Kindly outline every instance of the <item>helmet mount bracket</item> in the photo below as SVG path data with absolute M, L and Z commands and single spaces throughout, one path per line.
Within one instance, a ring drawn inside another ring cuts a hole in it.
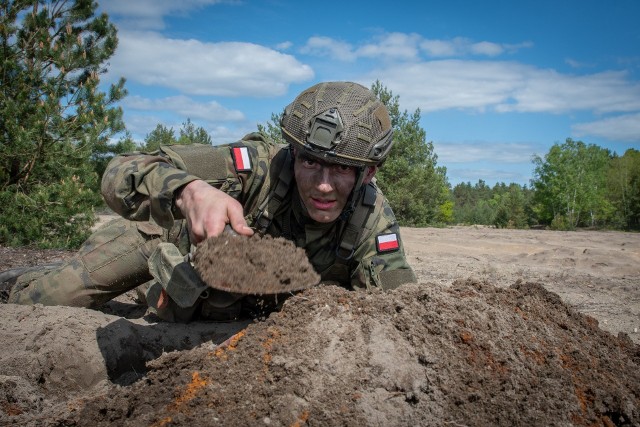
M 311 118 L 310 122 L 309 131 L 307 137 L 307 142 L 314 147 L 324 150 L 329 150 L 340 143 L 340 136 L 344 128 L 343 122 L 337 109 L 335 108 L 331 108 Z

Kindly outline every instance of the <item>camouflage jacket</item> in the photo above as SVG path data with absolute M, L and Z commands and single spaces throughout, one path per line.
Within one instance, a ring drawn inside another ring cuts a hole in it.
M 287 151 L 284 146 L 265 140 L 261 134 L 251 133 L 236 143 L 218 146 L 200 145 L 181 145 L 163 146 L 159 151 L 149 154 L 135 153 L 118 156 L 110 162 L 103 177 L 102 193 L 108 205 L 117 213 L 130 220 L 142 221 L 151 219 L 165 228 L 171 228 L 175 220 L 183 219 L 174 202 L 174 193 L 182 186 L 196 179 L 201 179 L 230 195 L 242 203 L 248 224 L 253 225 L 261 203 L 276 184 L 282 167 L 293 167 L 280 161 Z M 387 289 L 409 282 L 415 282 L 415 276 L 406 260 L 397 221 L 383 194 L 375 186 L 375 203 L 368 217 L 353 254 L 347 263 L 336 263 L 336 246 L 339 242 L 340 218 L 331 224 L 319 224 L 306 217 L 293 181 L 274 215 L 266 233 L 275 237 L 282 236 L 294 241 L 296 245 L 305 249 L 310 261 L 325 283 L 332 282 L 351 288 L 381 287 Z

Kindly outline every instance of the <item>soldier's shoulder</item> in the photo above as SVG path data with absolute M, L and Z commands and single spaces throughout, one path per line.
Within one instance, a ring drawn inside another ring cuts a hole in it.
M 397 220 L 393 211 L 388 201 L 375 182 L 371 184 L 375 190 L 375 200 L 372 211 L 368 217 L 365 228 L 369 231 L 368 235 L 369 239 L 373 234 L 383 232 L 397 225 Z
M 287 145 L 278 143 L 273 140 L 263 133 L 257 132 L 254 132 L 244 135 L 241 140 L 235 143 L 235 145 L 242 145 L 255 148 L 259 153 L 269 158 L 273 158 L 280 151 L 287 147 Z

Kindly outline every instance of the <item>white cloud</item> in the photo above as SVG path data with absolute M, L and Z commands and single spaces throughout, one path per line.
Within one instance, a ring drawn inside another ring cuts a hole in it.
M 592 64 L 578 61 L 574 59 L 570 58 L 566 58 L 564 62 L 571 67 L 577 69 L 588 68 L 592 68 L 595 66 Z
M 330 57 L 330 58 L 346 62 L 355 60 L 356 56 L 353 52 L 353 47 L 348 43 L 333 39 L 329 37 L 311 37 L 307 42 L 303 48 L 301 48 L 301 53 L 323 57 Z
M 448 164 L 476 162 L 482 162 L 486 161 L 490 162 L 516 164 L 519 163 L 530 163 L 533 154 L 541 150 L 536 144 L 526 143 L 512 143 L 477 141 L 460 143 L 434 142 L 434 151 L 437 153 L 439 162 L 443 162 Z
M 225 144 L 235 142 L 239 140 L 240 136 L 245 135 L 251 132 L 255 132 L 257 130 L 255 126 L 246 124 L 248 125 L 244 125 L 236 127 L 229 127 L 220 125 L 207 128 L 208 133 L 212 139 L 213 145 Z
M 409 64 L 400 64 L 373 71 L 368 80 L 379 79 L 397 95 L 399 95 L 403 106 L 411 110 L 419 108 L 424 112 L 452 109 L 467 109 L 482 110 L 506 102 L 516 89 L 524 84 L 522 73 L 514 65 L 506 66 L 502 63 L 453 60 L 443 60 Z
M 191 39 L 187 40 L 166 38 L 155 32 L 125 32 L 120 32 L 120 46 L 111 61 L 110 74 L 148 85 L 155 85 L 177 90 L 185 94 L 229 96 L 272 96 L 285 94 L 289 84 L 306 81 L 313 77 L 313 71 L 310 66 L 301 63 L 292 56 L 253 43 L 231 42 L 209 43 Z
M 147 134 L 155 128 L 157 124 L 161 123 L 168 127 L 173 127 L 167 124 L 167 120 L 157 116 L 145 114 L 146 115 L 132 113 L 128 110 L 125 109 L 124 114 L 124 119 L 126 123 L 127 131 L 131 132 L 135 141 L 139 142 L 143 141 Z
M 561 113 L 578 110 L 591 110 L 599 113 L 612 112 L 626 112 L 640 109 L 640 84 L 628 81 L 626 73 L 610 71 L 579 76 L 563 74 L 553 70 L 544 70 L 531 68 L 525 73 L 526 81 L 524 86 L 515 90 L 513 96 L 517 100 L 516 104 L 499 106 L 498 111 L 541 112 Z
M 375 58 L 385 60 L 403 60 L 412 61 L 418 59 L 422 53 L 429 57 L 456 57 L 473 55 L 480 56 L 496 57 L 506 52 L 512 53 L 520 49 L 533 46 L 530 42 L 526 42 L 518 44 L 502 44 L 485 41 L 475 42 L 466 38 L 459 37 L 447 40 L 435 39 L 426 39 L 417 33 L 385 33 L 376 37 L 370 42 L 358 47 L 346 42 L 329 37 L 316 36 L 309 38 L 305 46 L 301 49 L 301 53 L 329 58 L 340 61 L 351 62 L 359 58 Z
M 473 43 L 469 45 L 469 50 L 473 53 L 479 55 L 483 55 L 492 57 L 500 55 L 504 52 L 504 48 L 500 45 L 495 43 L 487 42 L 481 42 L 477 43 Z
M 425 39 L 420 42 L 420 47 L 429 57 L 449 57 L 473 55 L 495 57 L 507 52 L 512 53 L 524 47 L 530 47 L 531 43 L 522 43 L 517 45 L 501 44 L 487 41 L 475 42 L 469 39 L 461 37 L 457 37 L 449 40 L 431 39 Z
M 366 57 L 390 59 L 412 60 L 418 57 L 419 52 L 418 48 L 421 38 L 418 34 L 390 33 L 382 36 L 374 43 L 365 44 L 354 52 L 357 57 Z
M 457 54 L 455 45 L 448 41 L 440 40 L 425 40 L 419 44 L 421 48 L 429 55 L 434 57 L 438 57 L 453 56 Z
M 513 182 L 523 185 L 528 185 L 531 178 L 532 168 L 532 156 L 546 152 L 547 148 L 542 143 L 522 142 L 502 142 L 479 140 L 478 141 L 456 142 L 434 142 L 434 150 L 438 157 L 438 165 L 447 167 L 447 176 L 452 187 L 461 182 L 477 183 L 480 178 L 490 186 L 500 182 L 508 183 Z
M 134 110 L 173 112 L 182 117 L 193 119 L 201 119 L 211 123 L 222 122 L 235 122 L 245 120 L 244 114 L 240 111 L 236 110 L 229 110 L 225 108 L 217 102 L 213 101 L 204 103 L 198 102 L 186 96 L 176 96 L 157 99 L 150 99 L 137 96 L 124 98 L 123 107 Z
M 134 28 L 138 30 L 157 30 L 165 28 L 164 20 L 164 16 L 171 15 L 185 15 L 189 12 L 207 6 L 222 3 L 230 3 L 230 1 L 218 0 L 183 0 L 179 1 L 171 0 L 109 0 L 101 3 L 100 7 L 119 22 L 119 28 Z
M 640 143 L 640 113 L 631 114 L 608 118 L 588 123 L 579 123 L 572 126 L 573 131 L 578 137 L 591 136 L 603 137 L 612 140 Z
M 277 50 L 286 50 L 290 49 L 293 45 L 293 43 L 289 41 L 285 41 L 285 42 L 280 43 L 275 46 Z
M 420 108 L 424 112 L 451 109 L 469 109 L 479 111 L 494 110 L 500 112 L 531 112 L 560 113 L 583 110 L 602 112 L 631 112 L 640 110 L 640 84 L 629 80 L 625 72 L 605 72 L 579 76 L 560 73 L 514 62 L 496 61 L 441 60 L 409 64 L 398 64 L 372 71 L 365 80 L 373 81 L 378 79 L 400 96 L 404 107 L 410 109 Z

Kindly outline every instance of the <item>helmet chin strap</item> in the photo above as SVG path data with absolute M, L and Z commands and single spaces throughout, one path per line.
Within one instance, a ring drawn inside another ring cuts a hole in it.
M 366 166 L 361 166 L 356 169 L 356 178 L 354 186 L 342 212 L 339 217 L 343 222 L 347 222 L 353 212 L 358 201 L 362 194 L 363 188 L 363 183 L 366 176 Z

